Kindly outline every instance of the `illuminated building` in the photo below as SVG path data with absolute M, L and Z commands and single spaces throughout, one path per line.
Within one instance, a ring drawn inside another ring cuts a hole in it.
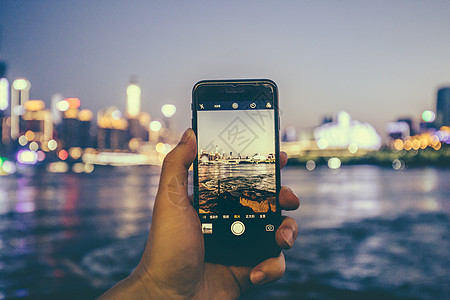
M 98 128 L 97 139 L 97 148 L 101 150 L 124 150 L 128 149 L 128 141 L 129 143 L 127 128 L 128 130 L 128 124 L 127 120 L 123 118 L 120 110 L 116 107 L 112 106 L 98 112 L 97 115 Z
M 390 122 L 386 124 L 385 129 L 388 136 L 391 140 L 399 139 L 404 139 L 410 136 L 411 135 L 410 122 L 408 122 L 404 119 L 402 120 L 398 120 L 394 122 Z
M 93 146 L 93 139 L 91 133 L 91 129 L 92 111 L 85 109 L 79 110 L 81 103 L 78 98 L 67 98 L 56 103 L 56 105 L 58 110 L 62 112 L 63 117 L 60 126 L 60 135 L 59 137 L 63 144 L 64 149 L 69 150 L 72 148 L 85 148 Z
M 9 81 L 5 78 L 6 74 L 6 63 L 1 61 L 0 62 L 0 157 L 5 151 L 5 145 L 9 142 L 9 138 L 10 134 L 7 129 L 11 130 L 8 125 L 8 120 L 10 123 L 10 118 L 6 116 L 6 110 L 9 104 Z
M 45 108 L 45 103 L 41 100 L 28 100 L 24 106 L 24 112 L 21 118 L 19 143 L 23 146 L 28 144 L 30 145 L 30 150 L 36 151 L 39 149 L 32 149 L 38 145 L 38 148 L 46 149 L 48 142 L 53 139 L 53 124 L 50 111 Z M 33 142 L 33 146 L 31 146 Z
M 350 116 L 347 112 L 342 111 L 337 114 L 335 121 L 327 123 L 315 128 L 314 135 L 317 145 L 319 149 L 338 149 L 347 148 L 351 145 L 355 145 L 360 149 L 378 150 L 381 145 L 381 138 L 370 124 L 352 120 Z
M 28 101 L 29 97 L 29 92 L 31 85 L 29 81 L 24 78 L 19 78 L 14 80 L 12 84 L 11 91 L 11 139 L 15 140 L 19 137 L 20 125 L 20 116 L 24 114 L 24 109 L 23 105 Z
M 56 94 L 51 97 L 51 110 L 53 122 L 56 125 L 60 124 L 62 120 L 62 112 L 59 108 L 59 102 L 63 100 L 65 98 L 60 94 Z
M 5 78 L 0 77 L 0 112 L 4 112 L 8 107 L 9 101 L 9 83 L 7 79 Z
M 436 124 L 437 129 L 438 128 L 442 126 L 450 126 L 450 87 L 445 87 L 438 90 L 437 97 L 436 118 L 435 122 Z
M 140 112 L 141 98 L 141 91 L 140 87 L 136 83 L 132 81 L 128 86 L 127 89 L 127 116 L 129 119 L 133 119 L 137 118 Z

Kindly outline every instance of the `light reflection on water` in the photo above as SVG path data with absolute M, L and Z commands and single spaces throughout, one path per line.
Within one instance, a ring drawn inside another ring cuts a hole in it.
M 243 299 L 292 298 L 301 296 L 308 299 L 345 299 L 351 297 L 405 297 L 436 298 L 450 291 L 446 284 L 450 267 L 448 255 L 450 248 L 449 224 L 450 206 L 447 199 L 450 192 L 450 170 L 429 168 L 410 169 L 399 172 L 374 166 L 346 166 L 334 172 L 323 166 L 311 172 L 300 168 L 288 167 L 282 172 L 282 184 L 289 186 L 303 199 L 300 210 L 287 213 L 299 222 L 301 230 L 294 249 L 285 253 L 288 265 L 286 276 L 277 283 L 251 292 Z M 137 264 L 146 241 L 153 203 L 159 181 L 159 168 L 98 168 L 91 174 L 58 174 L 40 173 L 19 177 L 0 177 L 0 273 L 7 275 L 0 278 L 0 298 L 31 295 L 72 295 L 92 298 L 129 273 Z

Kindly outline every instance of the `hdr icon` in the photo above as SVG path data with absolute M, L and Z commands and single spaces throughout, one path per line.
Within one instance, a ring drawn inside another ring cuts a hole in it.
M 272 224 L 268 224 L 267 226 L 266 224 L 266 231 L 271 232 L 275 231 L 274 230 L 274 226 Z

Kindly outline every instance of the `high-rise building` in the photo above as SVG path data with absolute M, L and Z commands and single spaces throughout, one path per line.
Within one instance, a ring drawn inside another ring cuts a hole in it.
M 12 84 L 11 91 L 11 139 L 14 140 L 18 139 L 20 128 L 20 118 L 23 114 L 25 110 L 24 105 L 29 99 L 29 91 L 31 87 L 30 83 L 27 79 L 23 78 L 19 78 L 14 80 Z
M 141 90 L 139 86 L 135 81 L 131 81 L 127 88 L 127 116 L 129 119 L 133 119 L 137 118 L 140 112 L 141 98 Z
M 435 123 L 438 128 L 442 126 L 450 126 L 450 87 L 439 88 L 437 95 L 437 99 L 436 118 Z

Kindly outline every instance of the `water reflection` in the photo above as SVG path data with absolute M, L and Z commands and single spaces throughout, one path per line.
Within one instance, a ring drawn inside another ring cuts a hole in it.
M 290 167 L 285 168 L 282 173 L 282 184 L 290 187 L 303 199 L 300 210 L 287 213 L 298 221 L 301 229 L 300 236 L 293 250 L 285 252 L 288 267 L 286 276 L 277 283 L 251 292 L 242 299 L 295 298 L 333 299 L 398 297 L 441 298 L 450 292 L 447 283 L 450 267 L 448 252 L 450 248 L 450 207 L 448 203 L 450 170 L 429 168 L 398 171 L 372 166 L 343 166 L 338 171 L 319 166 L 312 171 Z M 61 174 L 39 173 L 18 177 L 12 176 L 0 176 L 0 270 L 4 276 L 0 278 L 0 298 L 27 295 L 47 298 L 53 295 L 71 296 L 76 295 L 80 298 L 93 298 L 129 273 L 138 262 L 146 241 L 153 203 L 159 181 L 159 168 L 96 168 L 92 174 Z

